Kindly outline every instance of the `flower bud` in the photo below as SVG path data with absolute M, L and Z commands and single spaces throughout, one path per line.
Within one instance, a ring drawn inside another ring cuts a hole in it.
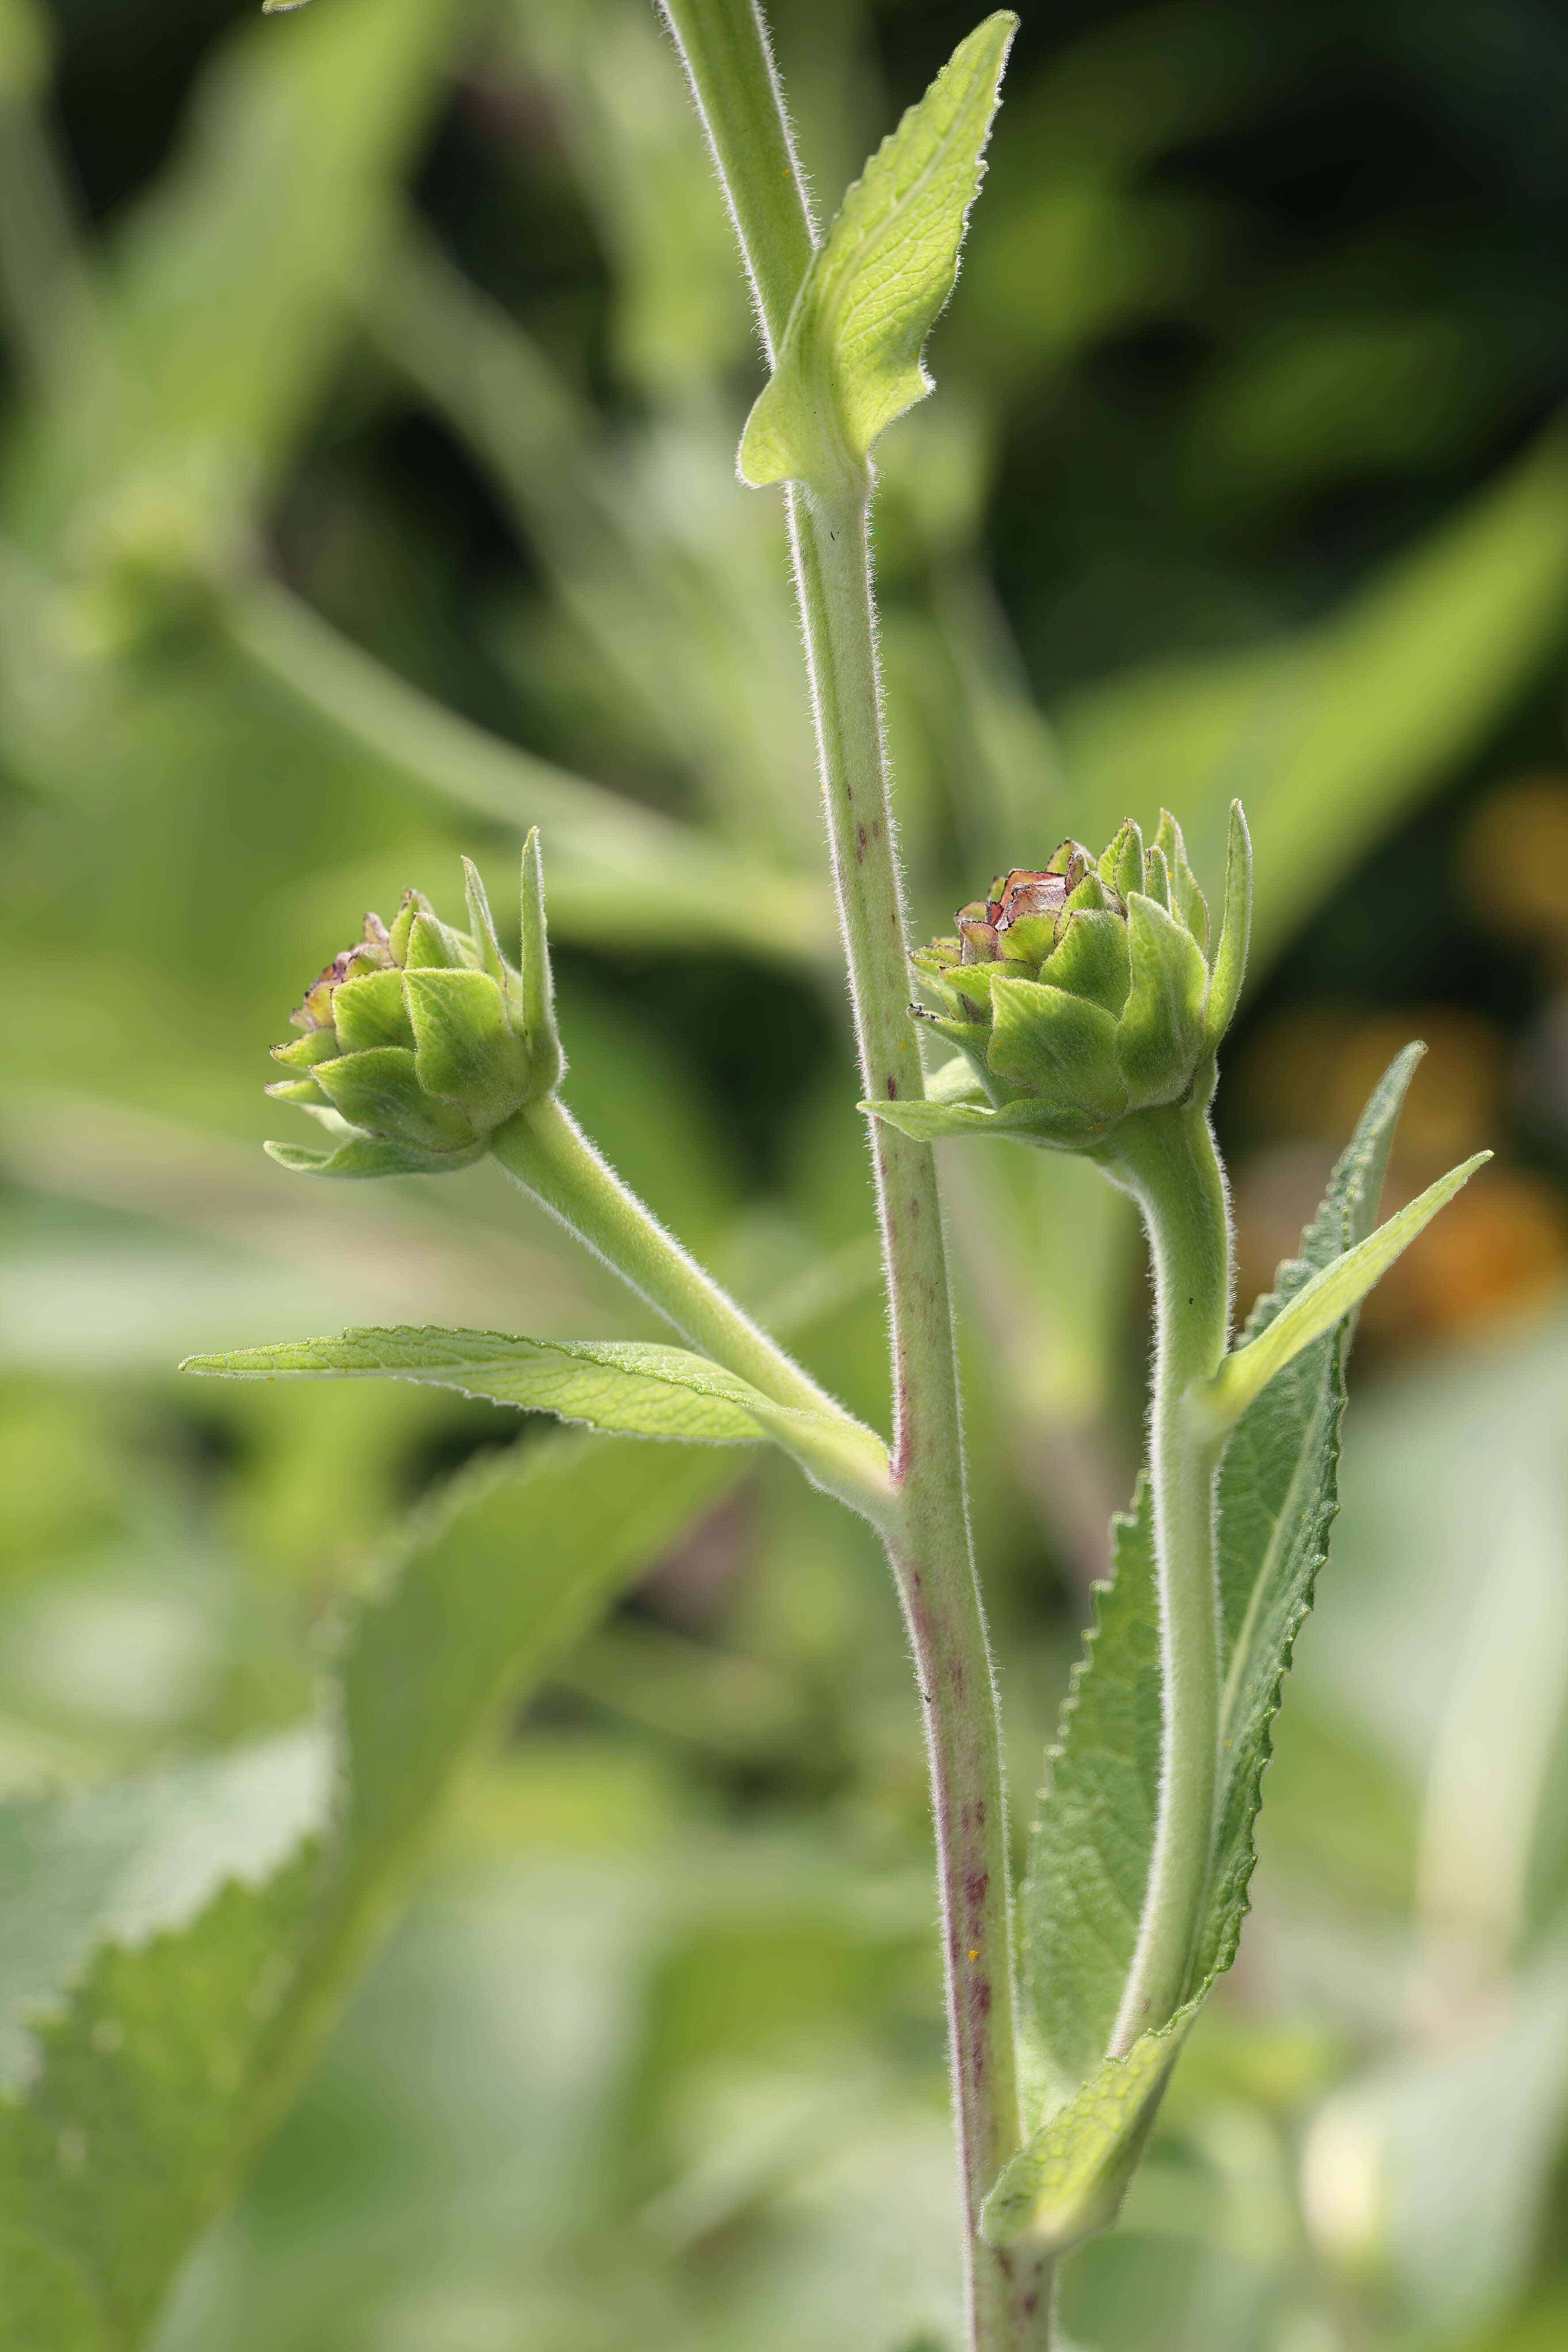
M 1149 845 L 1130 819 L 1098 859 L 1079 843 L 1063 843 L 1044 869 L 1014 869 L 993 883 L 989 896 L 958 910 L 955 933 L 915 952 L 912 962 L 942 1012 L 910 1008 L 958 1049 L 964 1061 L 938 1075 L 925 1103 L 868 1105 L 878 1115 L 920 1138 L 990 1129 L 1069 1150 L 1099 1150 L 1121 1118 L 1213 1090 L 1215 1049 L 1234 1013 L 1244 965 L 1250 898 L 1250 857 L 1239 803 L 1233 807 L 1224 924 L 1211 961 L 1207 905 L 1187 862 L 1179 826 L 1166 811 Z
M 465 859 L 470 930 L 459 933 L 438 919 L 422 894 L 410 889 L 391 926 L 367 913 L 362 939 L 339 953 L 312 983 L 291 1020 L 300 1035 L 272 1051 L 291 1075 L 267 1090 L 321 1118 L 337 1140 L 329 1153 L 269 1142 L 270 1155 L 293 1171 L 335 1176 L 444 1171 L 481 1158 L 496 1128 L 556 1085 L 564 1067 L 554 1024 L 536 834 L 524 850 L 521 968 L 504 961 L 480 878 Z

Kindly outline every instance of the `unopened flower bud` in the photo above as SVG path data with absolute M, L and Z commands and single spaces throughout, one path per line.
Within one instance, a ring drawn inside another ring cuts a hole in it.
M 942 1011 L 910 1008 L 953 1045 L 970 1066 L 942 1076 L 926 1103 L 866 1106 L 920 1138 L 988 1129 L 1071 1150 L 1097 1150 L 1122 1118 L 1213 1088 L 1215 1052 L 1234 1012 L 1246 953 L 1250 866 L 1245 824 L 1234 807 L 1224 924 L 1211 961 L 1207 905 L 1187 862 L 1180 829 L 1167 812 L 1148 847 L 1130 819 L 1099 858 L 1078 843 L 1064 843 L 1043 869 L 1016 868 L 994 881 L 988 897 L 958 910 L 955 933 L 915 952 L 913 964 Z
M 339 953 L 312 983 L 291 1019 L 300 1035 L 272 1050 L 290 1075 L 267 1090 L 321 1117 L 336 1139 L 326 1154 L 283 1143 L 267 1146 L 272 1156 L 292 1171 L 338 1176 L 440 1171 L 463 1167 L 482 1156 L 496 1128 L 557 1084 L 563 1066 L 553 1019 L 536 835 L 524 852 L 521 966 L 504 960 L 479 876 L 465 859 L 470 929 L 459 932 L 438 919 L 423 894 L 410 889 L 391 926 L 368 913 L 361 940 Z

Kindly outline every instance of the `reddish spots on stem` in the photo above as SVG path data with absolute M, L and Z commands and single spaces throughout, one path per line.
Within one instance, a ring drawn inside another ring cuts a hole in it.
M 991 1982 L 988 1978 L 981 1977 L 971 1990 L 971 2009 L 978 2020 L 988 2018 L 991 2010 L 993 1998 Z
M 859 824 L 857 828 L 857 856 L 858 863 L 863 863 L 868 843 L 868 831 L 865 824 Z
M 918 1196 L 910 1195 L 909 1202 L 909 1213 L 911 1218 L 918 1221 L 921 1213 L 921 1203 Z
M 978 1914 L 983 1910 L 989 1886 L 989 1872 L 984 1869 L 974 1869 L 966 1874 L 963 1884 L 964 1897 L 971 1914 Z
M 1039 2291 L 1032 2289 L 1023 2299 L 1021 2307 L 1024 2317 L 1032 2317 L 1037 2309 L 1039 2302 Z
M 898 1099 L 898 1082 L 896 1077 L 889 1076 L 886 1083 L 886 1094 L 889 1100 Z

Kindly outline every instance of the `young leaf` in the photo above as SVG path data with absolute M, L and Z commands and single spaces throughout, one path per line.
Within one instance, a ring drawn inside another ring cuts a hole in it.
M 562 1436 L 488 1463 L 456 1481 L 443 1507 L 421 1517 L 390 1578 L 349 1625 L 331 1715 L 336 1749 L 330 1783 L 319 1735 L 76 1802 L 70 1835 L 45 1840 L 37 1807 L 0 1810 L 13 2004 L 53 1998 L 56 2009 L 14 2048 L 28 2078 L 0 2107 L 0 2341 L 23 2352 L 139 2352 L 176 2268 L 226 2198 L 251 2148 L 285 2107 L 419 1853 L 449 1781 L 505 1698 L 548 1670 L 627 1578 L 643 1570 L 723 1493 L 735 1473 L 721 1454 Z
M 1104 2185 L 1128 2177 L 1089 2126 L 1103 2112 L 1103 2058 L 1133 1948 L 1153 1842 L 1160 1750 L 1158 1627 L 1152 1541 L 1142 1494 L 1118 1528 L 1114 1580 L 1096 1594 L 1097 1624 L 1075 1675 L 1037 1814 L 1022 1906 L 1029 2022 L 1054 2107 L 1016 2164 L 1035 2168 L 1003 2176 L 997 2227 L 1044 2236 L 1081 2221 Z M 1235 1957 L 1254 1858 L 1253 1835 L 1270 1733 L 1296 1633 L 1309 1610 L 1333 1512 L 1345 1358 L 1353 1318 L 1348 1314 L 1289 1362 L 1243 1414 L 1226 1447 L 1218 1484 L 1221 1622 L 1225 1669 L 1215 1857 L 1181 2018 L 1192 2013 Z M 1373 1223 L 1394 1122 L 1421 1048 L 1399 1055 L 1371 1097 L 1297 1258 L 1281 1266 L 1275 1291 L 1256 1308 L 1247 1337 L 1266 1329 L 1312 1279 L 1363 1243 Z M 1122 2153 L 1146 2127 L 1152 2109 L 1127 2109 Z M 1025 2192 L 1035 2173 L 1047 2186 L 1031 2205 Z M 1080 2113 L 1078 2084 L 1098 2085 Z
M 1124 2057 L 1105 2057 L 1068 2103 L 1054 2112 L 1005 2168 L 984 2205 L 982 2229 L 989 2242 L 1002 2245 L 1021 2238 L 1055 2253 L 1064 2253 L 1112 2223 L 1140 2158 L 1168 2077 L 1199 2004 L 1194 2000 L 1162 2029 L 1142 2034 Z
M 887 1455 L 879 1439 L 842 1413 L 811 1413 L 783 1406 L 710 1359 L 679 1348 L 647 1342 L 544 1340 L 460 1329 L 398 1327 L 353 1329 L 340 1336 L 186 1360 L 186 1371 L 231 1378 L 394 1377 L 451 1388 L 500 1403 L 546 1412 L 605 1433 L 712 1444 L 744 1444 L 771 1438 L 796 1455 L 811 1475 L 862 1509 L 887 1487 Z
M 1257 1335 L 1230 1352 L 1210 1386 L 1209 1404 L 1220 1427 L 1231 1423 L 1293 1357 L 1337 1323 L 1363 1298 L 1392 1263 L 1492 1154 L 1483 1150 L 1437 1181 L 1354 1247 L 1322 1267 Z
M 1230 803 L 1226 867 L 1221 925 L 1214 953 L 1212 972 L 1205 1011 L 1205 1040 L 1212 1051 L 1217 1048 L 1234 1016 L 1244 982 L 1250 937 L 1252 894 L 1252 861 L 1250 837 L 1240 801 Z
M 847 195 L 808 268 L 786 327 L 775 372 L 752 409 L 740 448 L 741 476 L 754 487 L 791 478 L 829 483 L 859 471 L 880 431 L 932 389 L 920 357 L 924 341 L 954 286 L 968 214 L 977 191 L 1006 55 L 1019 20 L 1005 10 L 986 19 L 961 45 L 923 97 L 882 144 Z

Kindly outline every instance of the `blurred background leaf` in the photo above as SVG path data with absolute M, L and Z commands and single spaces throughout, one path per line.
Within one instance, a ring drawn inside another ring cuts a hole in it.
M 323 1633 L 430 1489 L 514 1418 L 440 1392 L 180 1384 L 169 1368 L 199 1351 L 359 1322 L 468 1324 L 617 1339 L 660 1336 L 492 1171 L 368 1189 L 294 1184 L 259 1152 L 266 1045 L 365 907 L 417 882 L 438 899 L 467 848 L 503 898 L 524 827 L 544 823 L 570 1100 L 660 1213 L 868 1420 L 888 1409 L 862 1147 L 775 503 L 734 479 L 735 440 L 759 382 L 747 311 L 676 63 L 644 0 L 334 0 L 263 22 L 247 0 L 9 0 L 0 14 L 0 1783 L 26 1808 L 120 1803 L 121 1783 L 228 1769 L 310 1716 Z M 1213 888 L 1226 802 L 1247 797 L 1259 843 L 1261 948 L 1220 1098 L 1249 1297 L 1293 1247 L 1357 1108 L 1412 1034 L 1431 1047 L 1401 1130 L 1386 1207 L 1484 1145 L 1500 1157 L 1403 1262 L 1367 1315 L 1352 1393 L 1342 1519 L 1266 1784 L 1257 1909 L 1118 2231 L 1073 2263 L 1067 2333 L 1085 2352 L 1553 2352 L 1568 2322 L 1563 1904 L 1568 1885 L 1568 25 L 1532 0 L 1091 0 L 1034 13 L 1023 27 L 964 271 L 933 351 L 941 395 L 887 436 L 879 535 L 889 717 L 911 893 L 923 929 L 999 868 L 1170 801 Z M 467 1769 L 410 1909 L 239 2204 L 201 2245 L 157 2336 L 158 2352 L 929 2352 L 953 2341 L 951 2199 L 921 1766 L 896 1612 L 864 1534 L 784 1465 L 730 1486 Z M 952 1153 L 976 1513 L 1024 1814 L 1141 1437 L 1136 1237 L 1090 1171 L 1024 1153 Z M 776 0 L 780 56 L 823 209 L 970 25 L 948 0 Z

